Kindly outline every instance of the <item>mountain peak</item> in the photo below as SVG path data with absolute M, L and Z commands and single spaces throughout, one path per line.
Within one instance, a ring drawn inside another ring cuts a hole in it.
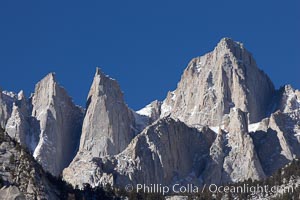
M 108 91 L 112 89 L 113 88 L 118 88 L 121 92 L 118 82 L 114 79 L 111 78 L 102 71 L 101 68 L 97 67 L 96 66 L 96 70 L 92 84 L 87 98 L 89 103 L 89 101 L 90 97 L 94 95 L 102 95 L 106 90 Z M 87 106 L 89 104 L 88 102 Z M 122 94 L 123 96 L 123 94 L 121 91 Z
M 231 44 L 240 44 L 240 42 L 236 41 L 229 37 L 225 37 L 221 39 L 219 43 L 226 42 L 224 43 Z
M 51 72 L 47 74 L 42 80 L 44 80 L 44 79 L 49 81 L 56 82 L 56 76 L 54 72 Z
M 222 121 L 223 114 L 229 114 L 230 108 L 235 107 L 240 108 L 242 111 L 250 113 L 250 122 L 256 122 L 265 117 L 267 105 L 274 92 L 274 87 L 270 79 L 258 68 L 254 59 L 250 52 L 245 49 L 243 44 L 235 41 L 229 38 L 222 38 L 213 51 L 202 56 L 193 59 L 188 65 L 180 81 L 176 90 L 169 94 L 162 105 L 162 116 L 170 115 L 185 122 L 190 125 L 219 125 Z
M 20 100 L 25 99 L 25 95 L 23 90 L 22 90 L 16 95 L 18 96 L 18 100 Z
M 217 45 L 217 47 L 221 47 L 220 46 L 229 48 L 234 47 L 238 47 L 243 48 L 243 43 L 236 41 L 235 42 L 232 38 L 226 37 L 225 37 L 221 39 Z
M 103 74 L 103 73 L 100 67 L 96 67 L 96 71 L 95 76 Z
M 59 85 L 55 77 L 55 73 L 49 73 L 39 82 L 36 85 L 34 94 L 32 98 L 32 117 L 36 118 L 39 129 L 35 134 L 39 134 L 39 140 L 34 149 L 33 157 L 48 171 L 53 175 L 58 176 L 61 171 L 69 164 L 74 155 L 76 145 L 79 140 L 80 134 L 82 113 L 79 108 L 75 106 L 71 99 L 68 95 L 64 88 Z
M 101 80 L 103 78 L 111 80 L 116 81 L 116 80 L 112 78 L 108 75 L 103 72 L 101 68 L 97 67 L 96 68 L 95 78 L 98 77 L 100 77 Z
M 118 153 L 126 147 L 134 135 L 131 127 L 133 126 L 133 117 L 131 112 L 124 101 L 123 94 L 117 81 L 106 75 L 97 67 L 94 79 L 87 98 L 86 109 L 86 115 L 83 122 L 82 133 L 80 145 L 80 150 L 87 150 L 92 152 L 94 156 L 100 156 Z M 112 129 L 111 124 L 115 125 Z
M 40 98 L 36 96 L 42 95 L 40 96 L 43 98 L 45 98 L 45 102 L 41 102 L 39 103 L 46 104 L 51 100 L 53 96 L 56 96 L 57 90 L 57 89 L 61 87 L 59 85 L 57 82 L 55 75 L 55 73 L 49 73 L 38 82 L 35 86 L 35 92 L 33 96 L 33 100 L 35 100 L 35 98 Z M 46 100 L 47 98 L 47 101 Z

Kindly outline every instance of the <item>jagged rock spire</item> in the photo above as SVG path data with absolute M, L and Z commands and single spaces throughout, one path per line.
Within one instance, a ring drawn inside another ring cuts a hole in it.
M 87 104 L 85 117 L 83 123 L 82 133 L 80 143 L 80 150 L 85 151 L 90 151 L 95 156 L 114 155 L 125 149 L 135 134 L 133 130 L 134 120 L 133 115 L 124 102 L 123 95 L 119 86 L 115 80 L 110 78 L 101 71 L 98 67 L 96 71 L 93 82 L 90 89 L 87 100 Z
M 39 125 L 39 130 L 37 134 L 39 135 L 39 141 L 34 151 L 34 156 L 41 164 L 45 170 L 56 176 L 60 174 L 65 167 L 70 163 L 74 156 L 78 147 L 78 144 L 80 135 L 82 116 L 82 112 L 80 108 L 76 106 L 66 92 L 57 82 L 54 73 L 50 73 L 38 83 L 36 85 L 34 94 L 32 98 L 32 117 L 38 121 Z

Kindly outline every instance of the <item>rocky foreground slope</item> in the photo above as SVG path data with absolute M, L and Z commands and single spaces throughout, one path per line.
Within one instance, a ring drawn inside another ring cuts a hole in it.
M 0 189 L 0 199 L 58 199 L 59 193 L 55 186 L 48 179 L 45 172 L 39 164 L 31 157 L 29 153 L 24 150 L 16 141 L 12 140 L 9 136 L 4 133 L 4 130 L 0 129 L 0 187 L 5 186 Z
M 86 182 L 93 186 L 109 184 L 122 187 L 129 183 L 133 184 L 140 183 L 150 184 L 156 183 L 166 185 L 192 183 L 199 185 L 210 183 L 223 184 L 251 179 L 260 180 L 272 175 L 275 171 L 300 156 L 300 92 L 288 85 L 276 90 L 267 75 L 257 67 L 255 60 L 242 44 L 225 37 L 217 45 L 213 51 L 203 56 L 192 59 L 185 70 L 176 89 L 168 94 L 163 102 L 155 101 L 136 112 L 130 109 L 124 101 L 122 92 L 117 82 L 97 68 L 88 96 L 85 110 L 75 105 L 65 91 L 57 82 L 53 73 L 48 75 L 36 85 L 34 93 L 28 100 L 21 91 L 18 95 L 1 91 L 0 98 L 0 123 L 13 138 L 30 151 L 43 168 L 55 176 L 62 174 L 65 180 L 75 186 L 83 187 Z

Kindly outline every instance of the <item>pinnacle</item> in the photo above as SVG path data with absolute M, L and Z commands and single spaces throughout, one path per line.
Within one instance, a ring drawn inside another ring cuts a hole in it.
M 96 71 L 95 76 L 96 78 L 97 76 L 101 78 L 102 80 L 102 78 L 113 81 L 117 81 L 116 80 L 105 74 L 101 69 L 102 68 L 96 67 Z
M 51 72 L 45 76 L 43 80 L 52 81 L 52 82 L 56 82 L 56 76 L 54 72 Z
M 103 72 L 101 68 L 97 67 L 96 66 L 96 71 L 95 76 L 100 76 L 101 78 L 104 77 L 108 77 L 108 75 L 107 75 Z
M 101 68 L 97 67 L 96 66 L 96 71 L 95 75 L 101 75 L 102 73 Z
M 224 37 L 224 39 L 223 37 L 217 45 L 217 47 L 219 47 L 224 48 L 224 47 L 230 50 L 232 50 L 237 47 L 238 48 L 243 48 L 243 44 L 241 42 L 235 41 L 232 39 L 228 37 Z
M 18 93 L 17 97 L 18 95 L 18 100 L 21 100 L 25 98 L 25 95 L 23 90 L 22 90 Z

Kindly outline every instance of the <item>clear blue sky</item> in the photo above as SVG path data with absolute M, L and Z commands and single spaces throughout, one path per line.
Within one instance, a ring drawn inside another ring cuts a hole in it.
M 290 83 L 296 88 L 300 89 L 300 38 L 300 0 L 280 1 L 258 1 L 222 0 L 208 1 L 190 0 L 186 1 L 168 0 L 151 1 L 135 0 L 106 1 L 102 0 L 73 1 L 48 1 L 0 0 L 0 85 L 3 89 L 17 91 L 24 89 L 27 96 L 34 90 L 35 83 L 48 73 L 55 71 L 60 84 L 64 86 L 77 104 L 84 105 L 96 66 L 100 66 L 105 73 L 118 80 L 125 95 L 126 101 L 131 108 L 138 109 L 155 99 L 161 100 L 165 98 L 167 91 L 175 89 L 182 72 L 191 58 L 202 55 L 212 49 L 222 37 L 230 37 L 235 40 L 243 42 L 248 50 L 252 52 L 259 66 L 270 76 L 277 88 L 286 83 Z

